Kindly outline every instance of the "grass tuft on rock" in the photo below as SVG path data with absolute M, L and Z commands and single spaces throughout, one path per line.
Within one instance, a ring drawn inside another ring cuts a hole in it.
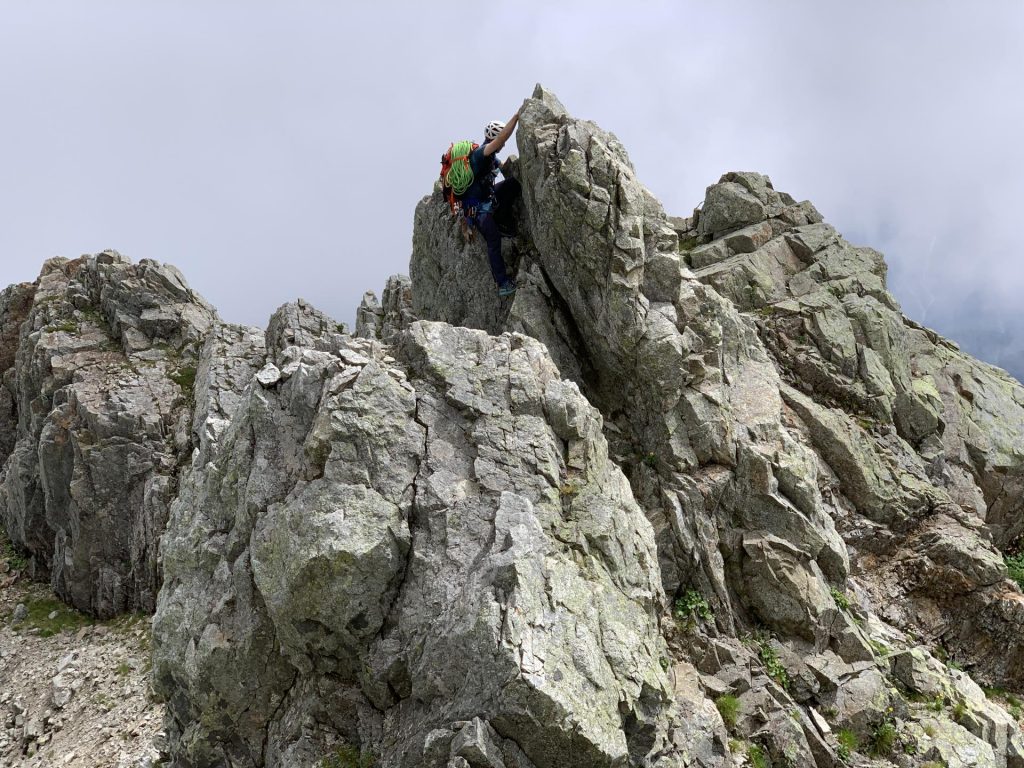
M 775 681 L 782 688 L 788 690 L 790 685 L 789 674 L 779 658 L 775 648 L 771 643 L 771 636 L 766 633 L 757 633 L 754 638 L 758 651 L 758 655 L 765 668 L 767 675 Z
M 894 723 L 888 720 L 883 722 L 877 727 L 872 735 L 870 749 L 872 755 L 878 757 L 886 757 L 892 755 L 897 733 Z
M 846 729 L 839 729 L 836 734 L 838 744 L 836 751 L 837 756 L 844 762 L 848 762 L 854 752 L 858 751 L 859 747 L 859 742 L 857 736 L 852 730 Z
M 752 768 L 769 768 L 769 764 L 767 756 L 764 751 L 759 745 L 754 744 L 749 747 L 747 754 L 748 765 Z
M 850 607 L 850 603 L 848 597 L 840 590 L 834 587 L 830 587 L 830 593 L 837 607 L 843 611 L 848 611 Z
M 1004 561 L 1008 570 L 1008 574 L 1011 579 L 1016 582 L 1019 587 L 1024 591 L 1024 552 L 1015 555 L 1004 557 Z
M 197 371 L 196 366 L 185 366 L 168 375 L 171 380 L 179 386 L 187 397 L 191 397 L 194 388 Z
M 732 731 L 735 727 L 737 720 L 739 710 L 740 702 L 736 696 L 730 694 L 726 694 L 717 698 L 715 701 L 716 706 L 728 730 Z
M 65 320 L 60 323 L 49 325 L 44 328 L 47 333 L 62 332 L 72 334 L 77 333 L 79 329 L 76 322 L 69 320 Z
M 320 761 L 319 768 L 372 768 L 374 761 L 370 754 L 362 752 L 355 747 L 347 744 L 343 744 L 338 746 Z
M 11 569 L 17 571 L 22 571 L 28 566 L 28 559 L 16 549 L 3 528 L 0 526 L 0 560 L 6 561 Z

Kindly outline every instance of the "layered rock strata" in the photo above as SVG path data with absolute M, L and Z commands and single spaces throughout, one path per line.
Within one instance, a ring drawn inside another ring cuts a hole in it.
M 1008 589 L 1000 551 L 1016 551 L 1023 521 L 1021 479 L 1024 469 L 1024 390 L 1004 372 L 973 359 L 949 342 L 903 316 L 885 285 L 885 261 L 873 249 L 852 247 L 805 202 L 806 224 L 771 205 L 776 194 L 765 176 L 729 173 L 709 189 L 703 209 L 681 228 L 684 258 L 698 276 L 751 316 L 789 387 L 782 392 L 788 406 L 802 419 L 813 446 L 835 472 L 838 521 L 881 617 L 952 649 L 990 682 L 1019 687 L 1024 670 L 1019 627 L 1023 608 L 1018 590 Z M 731 200 L 761 203 L 764 215 L 751 224 Z

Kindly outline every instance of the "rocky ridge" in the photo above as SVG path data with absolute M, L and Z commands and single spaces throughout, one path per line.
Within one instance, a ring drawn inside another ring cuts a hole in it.
M 214 310 L 190 290 L 177 269 L 145 260 L 135 265 L 113 251 L 95 256 L 47 261 L 35 286 L 10 286 L 0 298 L 0 319 L 6 339 L 17 335 L 16 356 L 8 349 L 0 361 L 4 387 L 12 403 L 0 431 L 17 439 L 5 441 L 3 481 L 0 485 L 0 516 L 14 544 L 28 554 L 32 573 L 49 580 L 56 594 L 76 608 L 104 617 L 137 610 L 153 611 L 160 580 L 158 545 L 176 489 L 177 468 L 191 450 L 189 429 L 191 389 L 197 348 L 216 318 Z
M 908 713 L 886 714 L 888 707 L 921 693 L 893 678 L 885 660 L 897 652 L 952 654 L 988 684 L 1019 688 L 1019 590 L 1007 580 L 1001 551 L 1015 552 L 1020 502 L 1022 390 L 1010 377 L 961 353 L 956 347 L 902 316 L 884 284 L 885 263 L 877 252 L 847 244 L 808 202 L 799 203 L 756 173 L 730 173 L 709 188 L 703 205 L 688 219 L 671 218 L 639 183 L 618 140 L 590 123 L 573 119 L 549 92 L 538 90 L 523 112 L 518 134 L 525 209 L 517 242 L 519 292 L 510 303 L 487 302 L 490 284 L 475 244 L 465 242 L 446 217 L 436 192 L 418 206 L 412 268 L 414 314 L 498 332 L 521 329 L 543 340 L 562 370 L 604 414 L 611 449 L 656 531 L 664 590 L 686 604 L 705 599 L 714 623 L 686 640 L 685 658 L 697 667 L 704 691 L 738 697 L 742 712 L 791 711 L 792 703 L 834 713 L 830 730 L 848 730 L 863 744 L 894 719 L 907 723 Z M 789 658 L 786 680 L 803 679 L 810 690 L 773 691 L 768 700 L 745 693 L 750 677 L 732 679 L 753 655 L 729 639 L 770 629 L 776 651 L 754 655 Z M 769 716 L 766 734 L 752 733 L 776 760 L 830 764 L 818 742 L 823 728 L 804 728 L 797 760 Z M 1017 764 L 1019 745 L 1004 749 L 1000 735 L 992 760 Z M 845 713 L 845 686 L 872 693 Z
M 756 173 L 726 173 L 690 218 L 670 217 L 638 180 L 621 143 L 593 123 L 573 118 L 551 93 L 539 87 L 522 111 L 514 170 L 524 187 L 518 235 L 508 250 L 520 288 L 512 299 L 496 299 L 479 238 L 467 240 L 436 191 L 417 206 L 410 276 L 390 278 L 380 303 L 368 292 L 352 332 L 301 300 L 278 309 L 265 331 L 223 323 L 171 267 L 106 254 L 47 263 L 38 281 L 0 293 L 0 518 L 35 574 L 76 606 L 100 616 L 154 608 L 153 685 L 166 704 L 167 760 L 180 766 L 359 764 L 487 768 L 868 765 L 1024 766 L 1020 724 L 1022 594 L 1004 566 L 1021 536 L 1024 387 L 903 316 L 885 285 L 885 260 L 842 239 L 809 202 L 798 202 Z

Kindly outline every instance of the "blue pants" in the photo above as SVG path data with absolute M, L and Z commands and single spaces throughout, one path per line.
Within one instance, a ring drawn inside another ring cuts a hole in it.
M 519 182 L 513 178 L 508 179 L 495 185 L 493 200 L 480 206 L 472 222 L 484 237 L 487 247 L 488 257 L 493 278 L 500 288 L 508 279 L 505 264 L 502 256 L 501 241 L 502 234 L 495 217 L 495 208 L 501 208 L 503 213 L 510 213 L 514 200 L 520 193 L 521 188 Z
M 499 287 L 508 280 L 506 269 L 501 250 L 501 235 L 499 231 L 492 212 L 478 213 L 474 220 L 475 225 L 482 235 L 486 243 L 490 266 L 494 280 Z

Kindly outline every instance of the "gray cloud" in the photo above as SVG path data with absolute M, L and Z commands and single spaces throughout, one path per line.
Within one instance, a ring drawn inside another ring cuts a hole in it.
M 672 213 L 686 214 L 725 170 L 752 169 L 770 174 L 777 187 L 813 202 L 850 239 L 886 252 L 892 288 L 910 315 L 959 340 L 971 350 L 1024 375 L 1024 313 L 1018 309 L 1024 273 L 1017 265 L 1019 208 L 1024 200 L 1024 145 L 1021 141 L 1024 7 L 1014 1 L 961 4 L 924 0 L 846 4 L 807 2 L 639 3 L 628 9 L 608 3 L 520 3 L 506 8 L 458 3 L 378 3 L 372 8 L 324 2 L 80 3 L 69 1 L 7 7 L 0 38 L 3 167 L 0 284 L 35 278 L 42 259 L 114 247 L 132 257 L 173 262 L 228 319 L 262 325 L 275 306 L 298 295 L 349 321 L 364 289 L 380 289 L 387 274 L 407 271 L 414 205 L 431 188 L 439 155 L 452 139 L 476 135 L 487 120 L 508 117 L 539 81 L 556 91 L 571 111 L 614 131 L 628 148 L 639 175 Z

